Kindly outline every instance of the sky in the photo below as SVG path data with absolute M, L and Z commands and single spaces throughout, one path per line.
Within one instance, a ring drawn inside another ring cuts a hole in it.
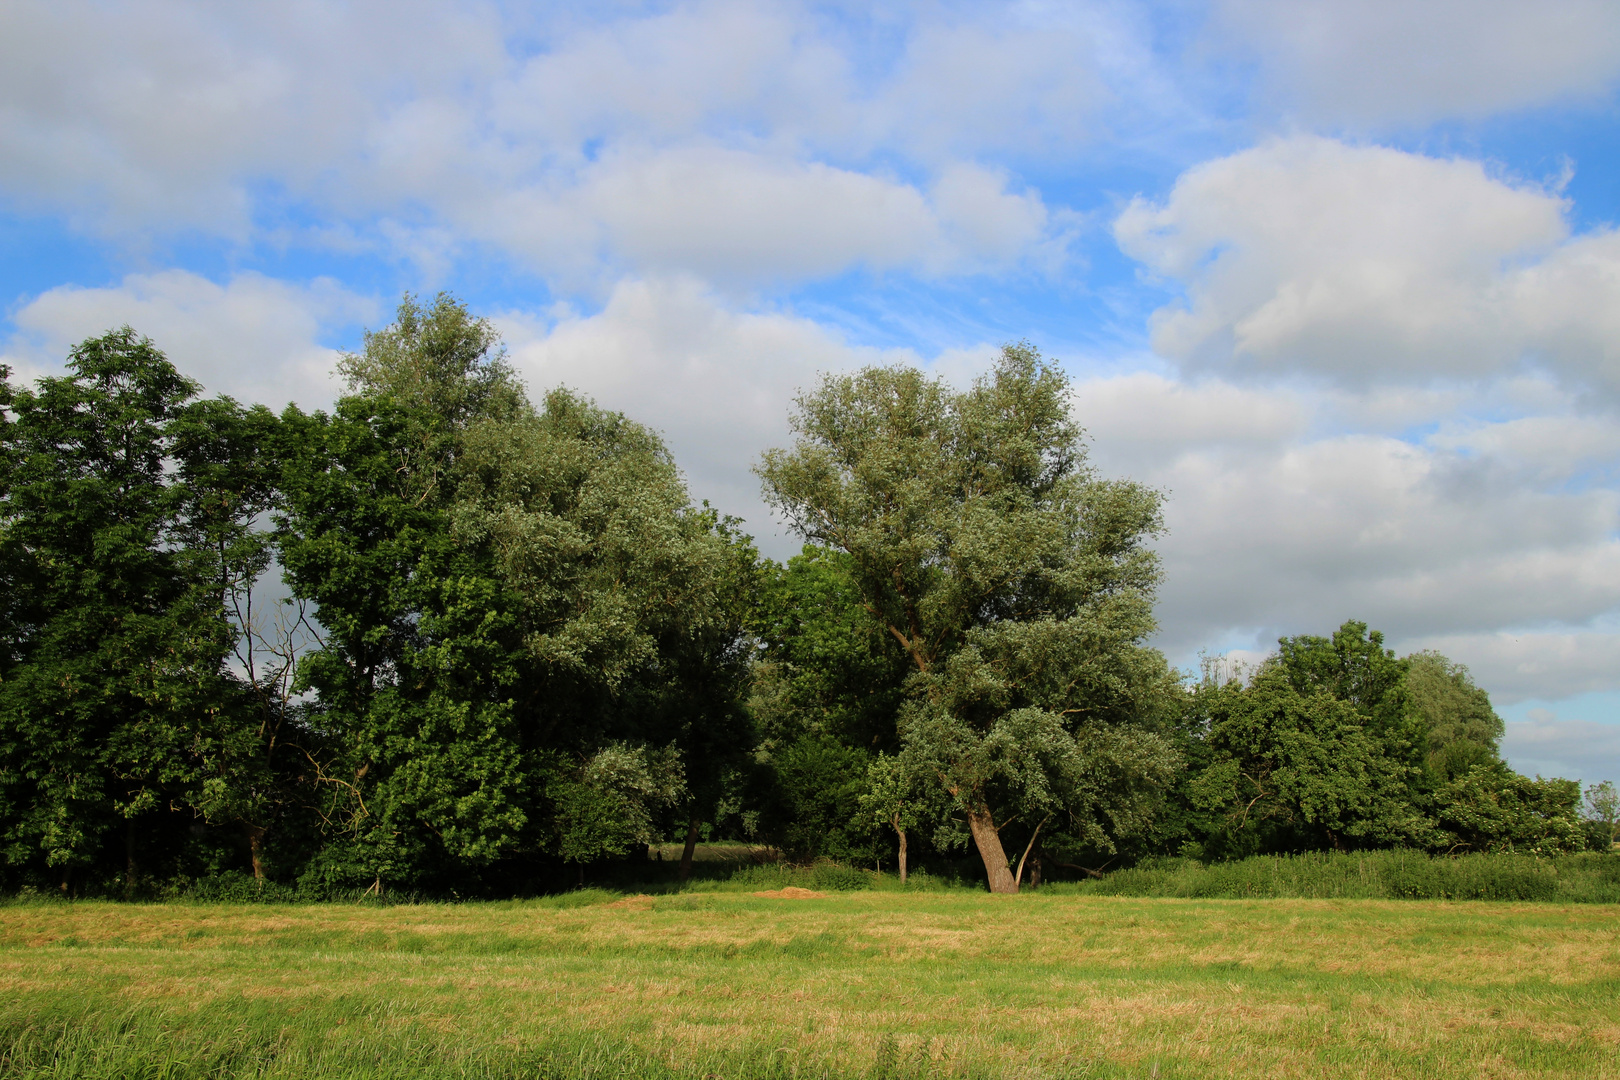
M 1069 372 L 1097 471 L 1150 484 L 1167 496 L 1157 645 L 1188 670 L 1201 652 L 1258 658 L 1284 636 L 1366 621 L 1402 654 L 1431 647 L 1468 666 L 1507 721 L 1506 758 L 1523 772 L 1620 780 L 1620 9 L 1610 0 L 1170 0 L 1164 3 L 535 3 L 7 0 L 0 12 L 0 360 L 21 380 L 57 372 L 72 343 L 127 322 L 213 393 L 315 409 L 334 399 L 333 359 L 389 320 L 402 294 L 450 291 L 497 324 L 531 392 L 566 384 L 663 432 L 696 497 L 743 518 L 770 556 L 798 550 L 765 509 L 751 467 L 765 448 L 786 443 L 792 395 L 825 373 L 871 364 L 915 363 L 965 386 L 1005 342 L 1029 340 Z

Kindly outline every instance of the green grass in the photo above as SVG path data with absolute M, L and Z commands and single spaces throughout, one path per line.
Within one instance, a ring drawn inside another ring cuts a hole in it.
M 1226 863 L 1202 864 L 1192 860 L 1162 860 L 1109 874 L 1097 880 L 1054 886 L 1057 890 L 1096 895 L 1193 898 L 1410 899 L 1511 900 L 1620 904 L 1620 857 L 1597 853 L 1542 858 L 1513 854 L 1474 854 L 1455 857 L 1431 857 L 1420 852 L 1387 850 L 1358 853 L 1310 853 L 1294 856 L 1264 856 Z
M 1620 1077 L 1620 917 L 1604 905 L 1424 901 L 1145 899 L 1046 892 L 1006 898 L 962 890 L 829 892 L 823 899 L 777 899 L 717 888 L 652 897 L 593 890 L 535 901 L 397 906 L 16 903 L 0 909 L 0 1075 L 50 1077 L 684 1077 L 1398 1077 Z

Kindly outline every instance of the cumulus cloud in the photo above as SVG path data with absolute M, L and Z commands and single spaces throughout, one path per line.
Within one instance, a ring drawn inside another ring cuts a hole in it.
M 225 393 L 247 403 L 265 403 L 276 409 L 293 400 L 308 408 L 329 404 L 339 388 L 331 374 L 337 353 L 321 344 L 330 328 L 350 326 L 377 317 L 379 305 L 323 278 L 303 286 L 252 274 L 242 274 L 221 285 L 187 271 L 173 270 L 127 276 L 118 285 L 100 288 L 58 287 L 30 300 L 12 315 L 17 332 L 0 356 L 22 379 L 61 373 L 63 360 L 74 343 L 126 324 L 153 340 L 183 374 L 202 382 L 205 393 Z
M 1091 24 L 1115 26 L 1108 7 L 1080 8 L 1054 23 L 1032 8 L 980 13 L 972 23 L 944 13 L 873 13 L 890 45 L 872 50 L 861 27 L 800 3 L 768 5 L 712 0 L 651 11 L 505 13 L 490 5 L 264 4 L 50 4 L 23 0 L 0 18 L 0 191 L 27 207 L 70 213 L 82 226 L 135 237 L 191 229 L 246 242 L 260 238 L 260 220 L 287 210 L 344 215 L 356 228 L 345 240 L 439 263 L 491 247 L 542 273 L 578 286 L 580 274 L 691 272 L 761 285 L 837 274 L 856 267 L 951 275 L 1007 267 L 1034 253 L 1049 264 L 1054 236 L 1041 197 L 973 159 L 1014 148 L 1069 154 L 1101 99 Z M 316 245 L 328 237 L 317 227 L 298 239 Z
M 1566 100 L 1602 100 L 1620 77 L 1620 17 L 1608 0 L 1542 0 L 1531 5 L 1513 0 L 1357 0 L 1216 0 L 1214 22 L 1219 35 L 1248 47 L 1259 59 L 1267 89 L 1280 110 L 1318 122 L 1364 128 L 1420 124 L 1450 118 L 1474 118 Z
M 1620 606 L 1620 494 L 1604 487 L 1575 484 L 1593 457 L 1608 461 L 1615 445 L 1602 422 L 1569 415 L 1458 422 L 1415 439 L 1365 429 L 1346 431 L 1337 425 L 1360 404 L 1350 395 L 1135 374 L 1079 382 L 1074 411 L 1094 439 L 1093 460 L 1105 474 L 1130 476 L 1166 491 L 1165 583 L 1161 591 L 1162 644 L 1183 660 L 1200 647 L 1268 645 L 1280 634 L 1328 632 L 1345 619 L 1360 618 L 1413 649 L 1430 644 L 1469 663 L 1493 693 L 1560 697 L 1594 685 L 1619 686 L 1595 661 L 1583 681 L 1531 659 L 1560 647 L 1544 632 L 1513 635 L 1513 643 L 1486 657 L 1473 637 L 1464 645 L 1445 636 L 1459 628 L 1581 626 Z M 1574 435 L 1568 445 L 1557 445 L 1546 428 L 1560 422 Z M 1571 634 L 1582 650 L 1595 647 L 1596 637 Z
M 1479 162 L 1431 157 L 1314 137 L 1292 137 L 1202 164 L 1184 173 L 1163 204 L 1137 199 L 1116 219 L 1115 236 L 1123 249 L 1158 275 L 1185 288 L 1185 298 L 1161 308 L 1152 318 L 1154 347 L 1185 364 L 1275 374 L 1304 371 L 1359 385 L 1379 380 L 1490 378 L 1534 361 L 1579 384 L 1620 390 L 1620 235 L 1610 231 L 1570 238 L 1564 201 L 1553 191 L 1492 176 Z
M 658 152 L 616 152 L 584 169 L 565 187 L 515 190 L 495 200 L 457 208 L 469 232 L 527 255 L 533 263 L 572 282 L 612 266 L 648 274 L 692 273 L 721 284 L 752 285 L 828 277 L 857 266 L 878 272 L 902 268 L 927 276 L 1006 266 L 1058 239 L 1049 227 L 1049 214 L 1037 193 L 1009 191 L 1007 176 L 972 165 L 952 165 L 927 192 L 909 183 L 813 162 L 801 162 L 706 145 Z

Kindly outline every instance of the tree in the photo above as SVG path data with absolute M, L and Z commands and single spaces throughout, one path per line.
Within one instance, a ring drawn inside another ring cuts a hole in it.
M 1620 794 L 1611 780 L 1586 787 L 1583 810 L 1593 842 L 1592 846 L 1604 852 L 1612 851 L 1620 834 Z
M 1174 682 L 1162 658 L 1142 644 L 1154 627 L 1151 605 L 1160 570 L 1145 542 L 1160 529 L 1159 495 L 1130 482 L 1102 480 L 1087 470 L 1080 429 L 1069 419 L 1067 378 L 1026 344 L 1005 347 L 994 371 L 961 394 L 911 368 L 870 368 L 849 376 L 827 376 L 819 388 L 796 398 L 794 449 L 768 451 L 759 468 L 767 498 L 807 541 L 844 552 L 859 601 L 914 668 L 898 728 L 908 767 L 937 781 L 964 815 L 994 892 L 1017 891 L 999 831 L 1015 819 L 1035 837 L 1052 819 L 1098 843 L 1144 826 L 1175 758 L 1154 728 L 1170 705 Z
M 1413 706 L 1426 725 L 1427 763 L 1432 774 L 1441 782 L 1454 780 L 1476 765 L 1487 765 L 1498 761 L 1498 744 L 1504 732 L 1503 720 L 1493 711 L 1488 694 L 1474 684 L 1466 667 L 1452 662 L 1437 652 L 1423 651 L 1407 657 L 1408 669 L 1407 682 Z
M 1427 724 L 1414 705 L 1408 682 L 1410 661 L 1396 658 L 1383 644 L 1383 634 L 1368 629 L 1367 624 L 1354 620 L 1346 622 L 1329 638 L 1308 635 L 1280 638 L 1276 663 L 1296 691 L 1303 695 L 1325 693 L 1356 708 L 1371 735 L 1383 741 L 1386 753 L 1412 767 L 1414 782 L 1428 761 Z
M 880 754 L 867 766 L 866 791 L 859 797 L 859 810 L 866 823 L 889 828 L 896 833 L 898 844 L 898 871 L 900 883 L 905 884 L 908 877 L 908 834 L 922 822 L 926 815 L 926 806 L 916 778 L 909 773 L 902 758 Z
M 1579 850 L 1587 845 L 1579 811 L 1582 790 L 1576 780 L 1526 778 L 1499 762 L 1477 765 L 1439 789 L 1436 805 L 1437 824 L 1448 834 L 1451 850 L 1500 851 L 1522 851 L 1535 854 L 1553 854 Z
M 660 809 L 676 802 L 684 795 L 685 780 L 679 754 L 673 746 L 649 753 L 645 747 L 611 743 L 592 755 L 567 777 L 553 783 L 550 789 L 557 806 L 558 849 L 564 860 L 579 865 L 581 886 L 585 864 L 601 859 L 626 855 L 633 845 L 647 845 L 653 838 L 655 816 Z
M 761 649 L 754 667 L 754 708 L 759 717 L 767 750 L 787 745 L 806 734 L 829 736 L 870 753 L 898 751 L 896 715 L 904 696 L 902 688 L 911 663 L 883 625 L 868 613 L 850 575 L 850 557 L 844 552 L 808 545 L 785 565 L 767 564 L 759 582 L 755 628 Z
M 749 739 L 716 733 L 742 716 L 738 633 L 753 548 L 708 512 L 691 507 L 676 465 L 655 433 L 569 392 L 553 390 L 536 409 L 507 367 L 492 327 L 443 294 L 426 309 L 407 296 L 392 326 L 366 337 L 366 351 L 343 362 L 352 387 L 330 416 L 289 413 L 283 420 L 284 489 L 278 538 L 294 595 L 316 605 L 323 639 L 300 665 L 301 684 L 319 695 L 309 726 L 322 742 L 309 761 L 322 790 L 329 840 L 314 873 L 330 880 L 432 882 L 543 855 L 577 861 L 618 850 L 624 837 L 604 828 L 627 796 L 591 763 L 674 752 L 685 770 L 687 801 L 707 795 L 719 758 L 704 747 Z M 643 804 L 663 814 L 669 801 Z
M 1307 683 L 1310 692 L 1302 693 L 1279 661 L 1263 665 L 1248 686 L 1232 680 L 1221 686 L 1205 685 L 1196 693 L 1192 709 L 1205 719 L 1205 760 L 1200 771 L 1188 781 L 1187 793 L 1195 809 L 1215 814 L 1220 826 L 1203 846 L 1224 854 L 1245 855 L 1265 851 L 1426 842 L 1427 822 L 1409 800 L 1408 769 L 1367 726 L 1364 715 L 1350 702 L 1334 696 L 1323 683 Z
M 91 868 L 113 830 L 121 831 L 126 888 L 134 887 L 140 842 L 171 809 L 199 807 L 208 800 L 202 786 L 214 748 L 238 741 L 244 716 L 241 684 L 222 669 L 235 637 L 221 601 L 223 584 L 250 570 L 255 557 L 236 532 L 218 527 L 223 506 L 242 494 L 242 446 L 230 437 L 233 425 L 265 421 L 225 400 L 187 404 L 197 391 L 150 341 L 126 327 L 81 343 L 70 352 L 67 376 L 41 379 L 35 390 L 5 391 L 13 420 L 5 426 L 6 484 L 0 547 L 0 592 L 5 594 L 4 646 L 0 646 L 0 796 L 7 863 L 53 867 L 65 892 L 73 870 Z M 239 523 L 256 496 L 224 515 Z

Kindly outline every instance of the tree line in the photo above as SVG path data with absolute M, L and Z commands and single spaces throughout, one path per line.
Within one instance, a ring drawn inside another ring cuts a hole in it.
M 405 298 L 394 321 L 338 363 L 347 388 L 329 412 L 211 399 L 128 326 L 74 347 L 65 374 L 22 387 L 0 377 L 0 884 L 81 893 L 145 894 L 166 883 L 234 871 L 297 885 L 312 895 L 364 888 L 487 896 L 551 888 L 666 839 L 684 841 L 683 878 L 699 839 L 748 838 L 791 855 L 894 868 L 975 854 L 993 891 L 1170 853 L 1214 860 L 1264 852 L 1402 846 L 1438 851 L 1607 849 L 1615 838 L 1614 789 L 1518 776 L 1496 752 L 1503 725 L 1465 670 L 1430 652 L 1397 659 L 1364 624 L 1347 623 L 1329 637 L 1292 637 L 1253 672 L 1212 664 L 1189 682 L 1151 648 L 1161 494 L 1090 469 L 1063 373 L 1027 345 L 1013 345 L 966 391 L 903 367 L 828 376 L 794 400 L 792 446 L 767 451 L 756 466 L 768 500 L 806 543 L 785 565 L 761 558 L 739 522 L 690 499 L 674 459 L 654 431 L 562 388 L 533 401 L 508 364 L 493 327 L 452 297 Z

